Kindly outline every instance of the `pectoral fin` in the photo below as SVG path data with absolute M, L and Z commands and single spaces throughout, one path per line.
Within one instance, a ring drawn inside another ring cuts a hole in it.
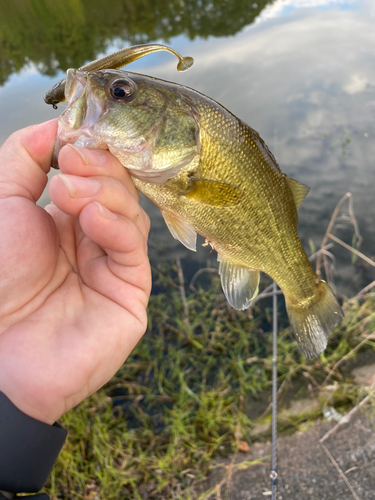
M 296 206 L 297 210 L 298 210 L 302 202 L 309 192 L 310 188 L 302 183 L 293 179 L 289 177 L 285 177 L 291 189 Z
M 196 251 L 197 234 L 192 226 L 173 215 L 165 211 L 161 210 L 161 213 L 165 221 L 167 226 L 171 233 L 173 237 L 181 242 L 185 246 L 192 251 Z
M 244 195 L 242 190 L 229 184 L 213 180 L 203 179 L 191 178 L 189 182 L 189 186 L 186 192 L 182 193 L 182 195 L 191 199 L 213 206 L 224 207 L 236 205 L 243 199 Z
M 237 310 L 242 310 L 247 309 L 250 305 L 251 301 L 255 298 L 258 293 L 259 280 L 260 276 L 258 270 L 254 270 L 240 266 L 234 264 L 225 258 L 220 258 L 219 273 L 221 278 L 221 282 L 224 293 L 230 305 Z

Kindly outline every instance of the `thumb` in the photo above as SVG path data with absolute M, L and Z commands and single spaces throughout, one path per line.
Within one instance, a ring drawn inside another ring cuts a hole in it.
M 57 119 L 56 119 L 37 125 L 31 126 L 18 131 L 13 134 L 8 138 L 0 149 L 0 199 L 12 196 L 19 196 L 27 198 L 35 202 L 39 199 L 47 183 L 47 174 L 50 169 L 54 144 L 57 132 Z

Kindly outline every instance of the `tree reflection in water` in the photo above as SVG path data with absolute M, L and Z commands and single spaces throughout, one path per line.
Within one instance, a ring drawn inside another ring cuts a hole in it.
M 20 70 L 30 62 L 36 64 L 40 73 L 53 76 L 60 70 L 64 71 L 70 67 L 79 67 L 87 61 L 95 59 L 116 39 L 124 40 L 124 44 L 138 44 L 157 40 L 166 42 L 177 35 L 184 35 L 191 39 L 234 35 L 245 26 L 251 23 L 271 0 L 169 0 L 119 0 L 109 4 L 107 0 L 67 0 L 63 2 L 54 0 L 0 0 L 0 85 L 4 84 L 11 74 Z

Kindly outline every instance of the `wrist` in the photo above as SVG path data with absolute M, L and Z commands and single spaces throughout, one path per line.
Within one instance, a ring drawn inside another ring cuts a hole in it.
M 0 384 L 0 393 L 3 393 L 11 402 L 15 407 L 27 416 L 46 424 L 53 425 L 56 420 L 62 415 L 55 412 L 53 412 L 51 407 L 47 408 L 43 408 L 41 401 L 38 401 L 38 397 L 32 405 L 28 401 L 28 394 L 16 393 L 8 387 L 4 387 Z
M 49 425 L 53 425 L 56 421 L 58 417 L 57 418 L 51 417 L 53 416 L 48 415 L 39 409 L 35 407 L 29 405 L 20 399 L 11 395 L 6 394 L 6 392 L 2 391 L 8 398 L 21 412 L 30 417 L 41 422 Z

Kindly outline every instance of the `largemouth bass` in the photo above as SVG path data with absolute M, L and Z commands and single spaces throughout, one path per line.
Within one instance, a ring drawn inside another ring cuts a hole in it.
M 158 206 L 172 235 L 189 249 L 195 250 L 198 233 L 217 251 L 222 288 L 229 303 L 237 310 L 246 309 L 258 292 L 259 272 L 267 273 L 278 285 L 284 294 L 290 323 L 300 348 L 307 357 L 318 356 L 326 347 L 329 333 L 342 319 L 341 308 L 329 287 L 312 269 L 297 233 L 297 209 L 310 189 L 282 172 L 273 156 L 257 132 L 212 99 L 186 87 L 147 76 L 118 70 L 82 71 L 69 69 L 67 73 L 65 96 L 69 104 L 60 117 L 54 157 L 65 143 L 71 143 L 83 147 L 108 149 L 129 170 L 137 189 Z

